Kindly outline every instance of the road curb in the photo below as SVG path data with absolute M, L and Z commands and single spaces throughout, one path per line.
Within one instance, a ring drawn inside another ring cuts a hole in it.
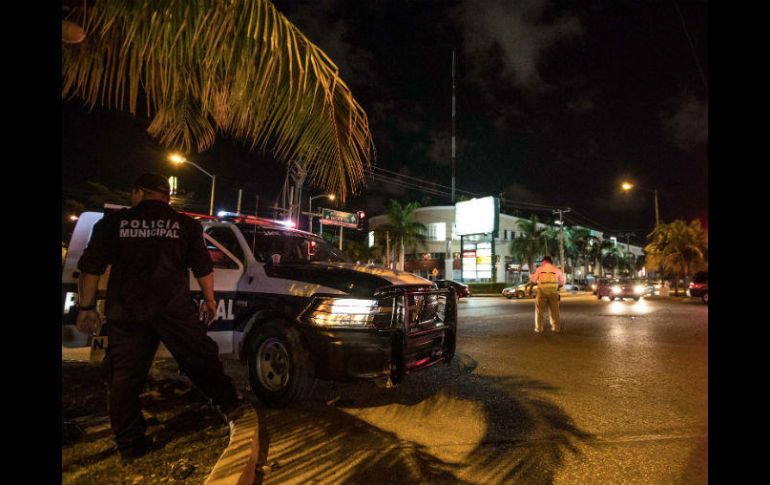
M 222 454 L 204 483 L 208 485 L 250 485 L 261 482 L 261 476 L 256 470 L 260 456 L 260 432 L 258 414 L 254 409 L 249 409 L 239 418 L 234 421 L 231 425 L 229 444 Z

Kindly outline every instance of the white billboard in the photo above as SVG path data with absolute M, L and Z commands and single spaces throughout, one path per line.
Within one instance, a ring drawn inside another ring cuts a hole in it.
M 485 234 L 496 233 L 498 229 L 499 203 L 497 198 L 491 196 L 488 197 L 459 202 L 455 204 L 455 214 L 456 234 L 460 236 L 475 234 Z

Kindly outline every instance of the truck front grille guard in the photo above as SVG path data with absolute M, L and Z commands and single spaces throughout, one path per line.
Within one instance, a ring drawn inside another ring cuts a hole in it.
M 432 333 L 443 335 L 444 341 L 454 340 L 456 330 L 456 300 L 453 289 L 433 289 L 421 287 L 403 288 L 389 288 L 389 289 L 378 294 L 380 301 L 387 300 L 392 301 L 393 314 L 392 319 L 392 328 L 396 329 L 392 337 L 392 346 L 393 350 L 390 377 L 390 381 L 396 385 L 414 366 L 408 367 L 406 363 L 405 350 L 412 339 L 417 339 Z M 452 356 L 447 354 L 436 360 L 425 359 L 418 367 L 426 367 Z

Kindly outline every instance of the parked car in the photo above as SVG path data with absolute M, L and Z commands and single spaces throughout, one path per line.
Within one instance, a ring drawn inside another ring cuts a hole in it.
M 594 295 L 597 295 L 600 287 L 604 287 L 611 284 L 612 280 L 611 278 L 600 278 L 602 279 L 595 280 L 590 286 L 591 290 Z
M 584 284 L 580 284 L 582 283 L 576 281 L 573 285 L 573 283 L 568 283 L 564 285 L 563 289 L 566 291 L 582 291 L 586 288 Z
M 522 282 L 520 284 L 504 288 L 501 293 L 508 299 L 517 298 L 515 299 L 532 298 L 536 298 L 536 289 L 537 285 L 533 283 L 527 282 Z M 560 301 L 560 294 L 559 299 Z
M 615 299 L 632 298 L 637 301 L 646 293 L 646 286 L 642 281 L 634 279 L 614 279 L 610 280 L 604 280 L 598 285 L 596 295 L 599 300 L 606 296 L 612 301 Z
M 535 296 L 535 291 L 536 285 L 532 283 L 528 282 L 523 282 L 516 285 L 504 288 L 502 291 L 503 296 L 509 299 L 515 298 L 519 299 L 532 297 L 533 299 Z
M 456 295 L 458 299 L 465 297 L 471 297 L 471 292 L 469 286 L 465 284 L 451 280 L 436 280 L 435 282 L 438 288 L 454 288 Z
M 689 286 L 688 291 L 689 296 L 694 297 L 700 297 L 704 303 L 708 304 L 708 272 L 698 272 L 694 277 L 692 281 Z

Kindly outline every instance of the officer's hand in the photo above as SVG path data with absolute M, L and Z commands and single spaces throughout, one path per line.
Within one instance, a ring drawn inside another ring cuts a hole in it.
M 207 326 L 210 326 L 216 318 L 217 309 L 216 302 L 212 300 L 204 302 L 204 306 L 201 307 L 201 320 L 205 322 Z
M 79 310 L 76 319 L 76 326 L 81 333 L 88 335 L 93 334 L 99 326 L 101 322 L 99 314 L 94 310 Z

